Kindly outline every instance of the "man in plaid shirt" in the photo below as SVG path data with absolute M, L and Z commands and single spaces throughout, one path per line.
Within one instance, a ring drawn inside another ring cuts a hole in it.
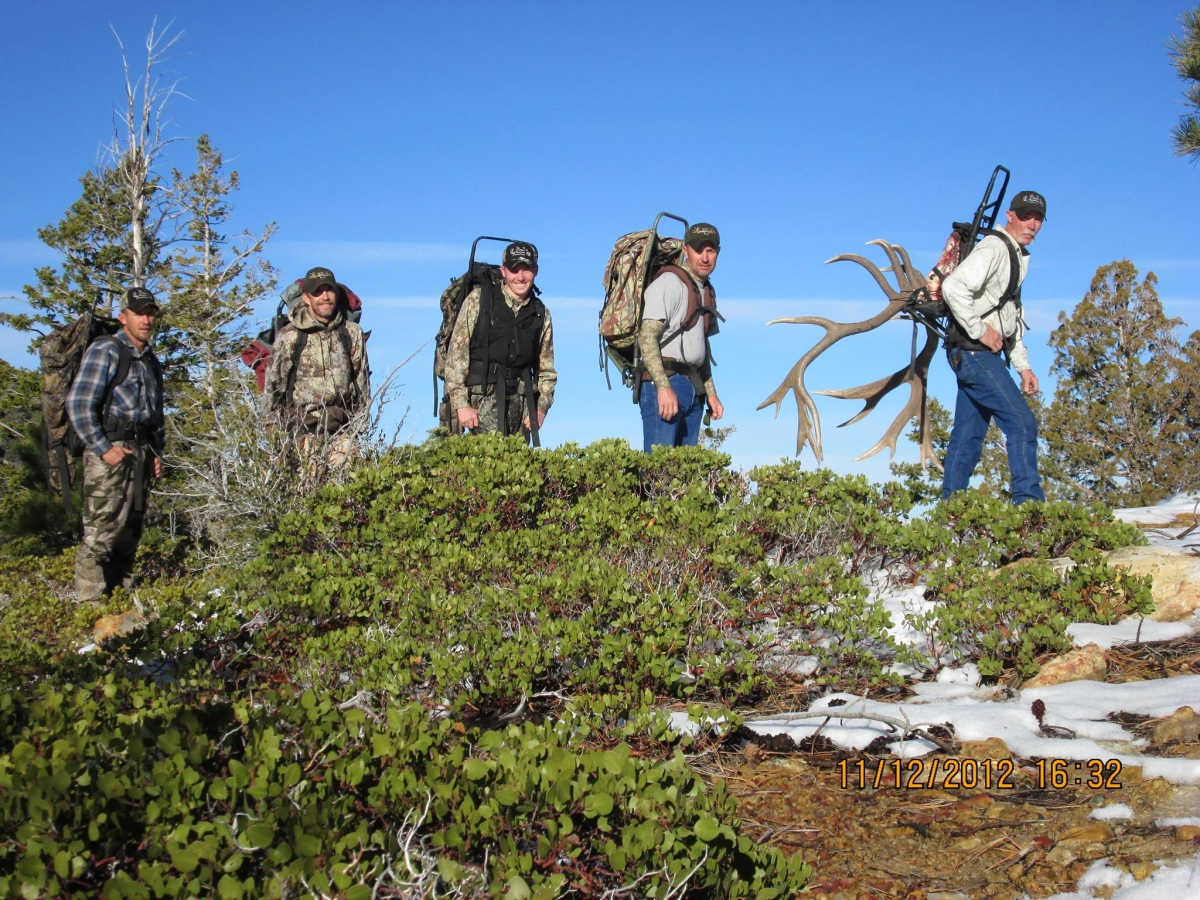
M 70 423 L 84 447 L 83 538 L 76 557 L 76 591 L 80 602 L 96 603 L 117 584 L 131 586 L 133 562 L 143 529 L 147 489 L 151 478 L 163 475 L 164 417 L 161 367 L 149 345 L 159 309 L 153 294 L 143 287 L 126 290 L 118 320 L 122 327 L 114 336 L 94 341 L 85 352 L 80 369 L 68 393 L 66 407 Z M 123 355 L 128 359 L 127 375 L 116 384 Z

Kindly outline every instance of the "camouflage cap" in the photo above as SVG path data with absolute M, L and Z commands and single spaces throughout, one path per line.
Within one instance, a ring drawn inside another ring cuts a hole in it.
M 159 309 L 155 296 L 148 289 L 138 286 L 126 290 L 123 296 L 122 307 L 139 314 L 149 308 Z
M 317 266 L 310 269 L 306 274 L 304 280 L 304 292 L 310 295 L 314 295 L 321 286 L 326 285 L 336 289 L 337 283 L 334 275 L 331 270 L 326 267 Z
M 1046 200 L 1040 193 L 1033 191 L 1021 191 L 1016 194 L 1010 204 L 1009 209 L 1019 215 L 1025 215 L 1033 213 L 1040 213 L 1044 220 L 1046 213 Z
M 712 244 L 715 248 L 720 249 L 720 237 L 717 228 L 711 224 L 702 222 L 691 225 L 688 229 L 685 236 L 685 244 L 695 249 L 700 249 L 705 244 Z
M 519 241 L 512 243 L 505 248 L 503 259 L 503 266 L 511 271 L 518 265 L 525 265 L 531 268 L 536 268 L 538 263 L 538 252 L 536 247 L 531 243 Z

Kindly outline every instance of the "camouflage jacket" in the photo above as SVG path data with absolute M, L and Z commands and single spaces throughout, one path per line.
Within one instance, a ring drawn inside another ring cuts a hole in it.
M 470 344 L 480 310 L 481 289 L 477 284 L 463 301 L 447 351 L 445 370 L 445 382 L 451 405 L 454 410 L 470 406 L 469 391 L 466 382 L 470 361 Z M 541 334 L 536 367 L 538 399 L 538 409 L 547 412 L 553 404 L 557 375 L 554 365 L 553 329 L 550 314 L 547 309 Z M 519 300 L 511 294 L 506 285 L 502 287 L 502 294 L 510 309 L 517 312 L 529 301 Z
M 321 325 L 303 302 L 289 313 L 289 323 L 277 335 L 264 387 L 267 409 L 282 416 L 295 416 L 300 419 L 330 408 L 339 408 L 352 415 L 360 410 L 370 398 L 370 374 L 363 331 L 357 324 L 346 321 L 344 313 L 339 309 L 329 324 Z M 295 367 L 294 385 L 290 404 L 287 395 L 298 339 L 302 331 L 308 336 Z M 348 340 L 344 340 L 338 332 L 343 329 Z

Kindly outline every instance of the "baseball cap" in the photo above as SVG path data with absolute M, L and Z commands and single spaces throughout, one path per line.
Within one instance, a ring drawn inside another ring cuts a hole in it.
M 315 293 L 321 286 L 327 285 L 336 289 L 337 283 L 334 275 L 331 270 L 325 267 L 318 266 L 309 269 L 304 278 L 304 292 L 311 295 Z
M 123 299 L 122 308 L 138 313 L 152 307 L 157 311 L 158 305 L 156 299 L 150 291 L 143 287 L 133 287 L 125 291 Z
M 685 236 L 685 244 L 697 250 L 707 243 L 711 243 L 716 248 L 720 249 L 720 236 L 716 227 L 708 223 L 701 222 L 691 225 L 688 229 Z
M 1021 191 L 1016 194 L 1010 204 L 1010 210 L 1020 215 L 1032 213 L 1040 213 L 1045 219 L 1046 211 L 1046 202 L 1044 196 L 1035 191 Z
M 504 251 L 503 262 L 505 268 L 512 270 L 518 265 L 525 265 L 531 268 L 536 267 L 538 262 L 538 251 L 532 243 L 518 241 L 508 245 Z

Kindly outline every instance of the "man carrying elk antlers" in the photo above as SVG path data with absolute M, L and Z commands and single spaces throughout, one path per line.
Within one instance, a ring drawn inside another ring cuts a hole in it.
M 1037 421 L 1022 394 L 1033 395 L 1039 391 L 1038 379 L 1031 369 L 1022 337 L 1025 330 L 1019 294 L 1027 271 L 1028 249 L 1042 227 L 1046 211 L 1046 199 L 1036 191 L 1017 192 L 1010 205 L 1004 230 L 987 235 L 942 284 L 942 293 L 951 314 L 946 341 L 947 358 L 957 378 L 958 388 L 952 432 L 944 464 L 942 499 L 967 488 L 980 459 L 987 430 L 993 418 L 1002 430 L 1007 448 L 1013 504 L 1045 499 L 1037 469 Z M 1009 361 L 1021 377 L 1020 390 L 1006 371 Z

